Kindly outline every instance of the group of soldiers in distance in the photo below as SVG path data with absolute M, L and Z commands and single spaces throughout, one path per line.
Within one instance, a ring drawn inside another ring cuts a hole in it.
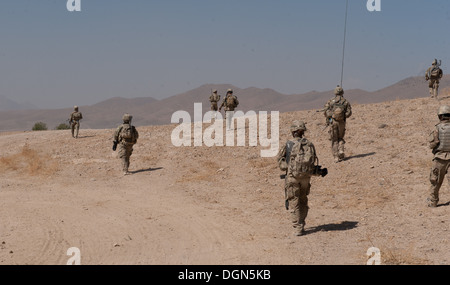
M 310 192 L 312 176 L 324 176 L 328 175 L 328 170 L 318 165 L 318 157 L 313 143 L 304 136 L 307 130 L 305 122 L 300 120 L 295 120 L 291 125 L 290 130 L 293 137 L 281 147 L 276 159 L 281 170 L 287 173 L 282 176 L 285 180 L 285 200 L 286 210 L 291 205 L 290 211 L 295 234 L 300 236 L 305 234 L 305 221 L 308 214 L 308 196 Z M 441 106 L 438 111 L 439 124 L 430 136 L 429 145 L 434 155 L 430 177 L 431 185 L 427 202 L 429 207 L 437 207 L 439 200 L 439 191 L 450 164 L 450 106 Z M 339 163 L 345 160 L 345 143 L 346 121 L 352 114 L 351 104 L 344 97 L 344 89 L 338 85 L 333 92 L 335 96 L 326 103 L 323 110 L 329 130 L 329 139 L 331 143 L 331 150 L 335 163 Z M 129 174 L 130 158 L 139 135 L 135 127 L 131 125 L 132 117 L 129 113 L 122 117 L 123 123 L 117 127 L 114 133 L 113 151 L 116 151 L 118 146 L 124 176 Z M 212 112 L 220 112 L 224 107 L 227 126 L 231 126 L 233 114 L 239 102 L 232 89 L 228 89 L 225 97 L 219 107 L 220 97 L 217 90 L 213 90 L 209 98 Z M 431 98 L 438 98 L 439 82 L 443 75 L 440 62 L 434 60 L 431 67 L 427 70 L 425 78 L 429 83 L 429 90 Z M 72 136 L 77 139 L 80 126 L 80 120 L 83 118 L 76 105 L 70 117 Z

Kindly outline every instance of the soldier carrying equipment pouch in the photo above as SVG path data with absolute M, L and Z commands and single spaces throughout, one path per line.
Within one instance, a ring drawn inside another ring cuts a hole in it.
M 81 120 L 82 118 L 82 117 L 81 113 L 77 112 L 73 114 L 73 119 L 77 121 Z
M 235 106 L 235 101 L 233 96 L 228 96 L 226 99 L 226 103 L 227 107 L 229 107 L 234 108 Z
M 439 144 L 437 148 L 437 151 L 441 151 L 450 152 L 450 123 L 442 123 L 438 125 L 439 137 Z

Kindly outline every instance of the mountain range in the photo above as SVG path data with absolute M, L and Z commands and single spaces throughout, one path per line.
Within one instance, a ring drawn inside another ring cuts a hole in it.
M 170 124 L 172 115 L 175 111 L 184 110 L 193 115 L 194 103 L 203 103 L 203 113 L 210 110 L 209 96 L 212 89 L 217 89 L 219 94 L 224 98 L 227 89 L 233 89 L 240 102 L 237 110 L 248 111 L 269 111 L 289 112 L 301 110 L 321 109 L 328 100 L 334 96 L 332 90 L 321 92 L 314 91 L 303 94 L 283 94 L 271 89 L 263 89 L 252 87 L 242 89 L 229 84 L 205 84 L 195 89 L 164 99 L 158 100 L 151 97 L 145 97 L 128 99 L 119 97 L 112 98 L 90 106 L 79 106 L 84 118 L 81 124 L 81 128 L 100 129 L 113 128 L 120 124 L 123 113 L 129 113 L 133 115 L 133 124 L 138 126 Z M 29 109 L 25 111 L 23 105 L 15 104 L 3 97 L 0 97 L 0 131 L 21 131 L 30 130 L 35 122 L 44 122 L 51 129 L 64 122 L 69 118 L 72 108 L 44 110 Z M 353 89 L 345 90 L 345 97 L 353 104 L 364 104 L 425 97 L 429 97 L 428 86 L 423 77 L 410 77 L 382 89 L 371 92 L 359 89 Z M 441 81 L 441 91 L 450 85 L 450 75 L 445 75 Z
M 0 111 L 15 110 L 20 110 L 37 109 L 37 107 L 32 104 L 28 103 L 18 103 L 12 100 L 1 95 L 0 96 Z

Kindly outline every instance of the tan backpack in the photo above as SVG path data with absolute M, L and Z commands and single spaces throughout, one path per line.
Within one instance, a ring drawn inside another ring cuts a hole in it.
M 136 143 L 137 141 L 138 136 L 137 131 L 135 127 L 129 124 L 123 124 L 122 128 L 120 132 L 120 137 L 126 141 L 127 142 L 132 143 Z
M 294 178 L 299 179 L 309 177 L 313 174 L 318 159 L 316 155 L 315 147 L 307 139 L 303 138 L 295 141 L 293 145 L 289 155 L 288 170 L 288 174 L 292 175 Z
M 343 103 L 345 102 L 338 101 L 332 105 L 332 118 L 337 121 L 343 121 L 346 119 L 345 114 L 346 109 L 344 104 Z
M 232 108 L 236 107 L 235 100 L 234 96 L 232 94 L 231 96 L 227 96 L 226 101 L 226 102 L 227 107 L 232 107 Z

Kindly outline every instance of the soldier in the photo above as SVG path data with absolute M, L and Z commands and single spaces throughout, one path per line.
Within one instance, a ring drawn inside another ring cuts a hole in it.
M 440 123 L 436 125 L 436 129 L 431 133 L 429 141 L 429 146 L 432 150 L 434 157 L 432 163 L 432 167 L 430 175 L 430 180 L 431 184 L 429 198 L 427 198 L 429 208 L 430 207 L 437 207 L 439 199 L 439 191 L 450 165 L 450 106 L 443 105 L 438 109 L 438 116 Z
M 332 152 L 336 163 L 337 163 L 343 160 L 345 156 L 345 142 L 344 138 L 346 129 L 346 119 L 352 115 L 352 111 L 350 103 L 343 97 L 345 91 L 339 85 L 334 89 L 335 98 L 330 99 L 326 104 L 324 108 L 324 114 L 328 123 L 326 124 L 330 126 L 329 133 L 329 138 L 332 143 Z
M 71 128 L 72 137 L 74 138 L 78 138 L 79 131 L 80 125 L 80 120 L 83 119 L 82 113 L 80 112 L 78 106 L 74 106 L 74 112 L 72 112 L 70 117 L 69 121 Z M 76 133 L 75 131 L 76 129 Z
M 434 59 L 434 60 L 431 67 L 429 67 L 426 73 L 425 77 L 426 81 L 429 81 L 429 91 L 432 99 L 433 98 L 438 98 L 439 81 L 443 76 L 443 72 L 440 68 L 440 63 L 438 63 L 437 59 Z
M 228 89 L 225 97 L 219 109 L 219 111 L 221 111 L 222 107 L 225 107 L 225 117 L 227 121 L 227 129 L 234 129 L 234 125 L 232 120 L 234 113 L 235 108 L 239 105 L 239 101 L 235 95 L 233 95 L 233 91 L 232 89 Z
M 293 225 L 296 230 L 296 235 L 301 237 L 305 232 L 305 220 L 309 211 L 308 202 L 308 196 L 310 192 L 311 183 L 310 185 L 311 176 L 321 176 L 323 177 L 327 175 L 327 169 L 321 169 L 321 167 L 315 165 L 318 160 L 314 145 L 305 138 L 304 134 L 307 129 L 304 122 L 300 121 L 294 121 L 291 126 L 290 130 L 294 139 L 288 141 L 280 150 L 277 156 L 279 166 L 282 171 L 286 171 L 285 182 L 285 187 L 286 209 L 289 210 L 289 204 L 293 204 L 292 219 Z
M 211 109 L 214 113 L 214 118 L 217 118 L 218 104 L 219 101 L 221 96 L 216 92 L 218 92 L 217 90 L 213 90 L 212 94 L 210 95 L 209 100 L 211 103 Z
M 117 150 L 117 145 L 119 145 L 119 156 L 122 161 L 122 166 L 123 174 L 126 175 L 130 174 L 128 170 L 130 163 L 130 156 L 132 155 L 134 143 L 135 145 L 139 136 L 138 132 L 135 127 L 131 125 L 132 117 L 130 114 L 125 114 L 123 117 L 123 124 L 119 125 L 115 132 L 114 136 L 114 140 L 113 151 Z

